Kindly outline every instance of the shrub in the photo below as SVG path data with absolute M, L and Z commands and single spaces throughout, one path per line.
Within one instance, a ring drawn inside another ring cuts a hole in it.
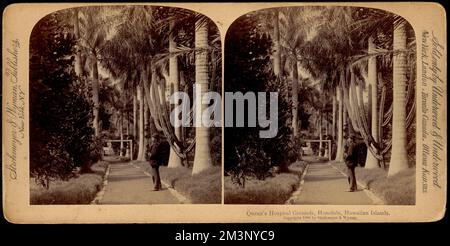
M 51 186 L 47 189 L 41 186 L 36 179 L 32 178 L 30 182 L 30 204 L 36 205 L 45 204 L 89 204 L 95 197 L 97 193 L 102 187 L 103 178 L 108 163 L 103 161 L 92 165 L 92 173 L 81 174 L 66 181 L 58 181 L 52 182 Z
M 193 203 L 200 204 L 216 204 L 221 203 L 222 191 L 222 181 L 221 183 L 222 172 L 220 167 L 213 167 L 191 176 L 191 170 L 184 168 L 187 172 L 174 179 L 173 183 L 175 189 L 189 198 Z M 168 175 L 165 173 L 175 172 L 179 172 L 175 170 L 171 170 L 171 168 L 164 168 L 160 171 L 162 175 Z
M 252 179 L 246 181 L 245 187 L 234 184 L 230 177 L 225 177 L 225 203 L 230 204 L 282 204 L 288 200 L 294 190 L 296 189 L 300 179 L 298 175 L 287 173 L 282 173 L 273 177 L 269 177 L 264 180 Z
M 222 128 L 211 128 L 211 143 L 210 141 L 211 149 L 210 151 L 212 160 L 214 166 L 220 166 L 222 162 Z
M 233 181 L 239 184 L 243 184 L 247 178 L 263 179 L 271 176 L 270 170 L 274 166 L 278 166 L 280 171 L 287 171 L 287 166 L 299 157 L 292 138 L 291 125 L 291 106 L 286 97 L 289 91 L 288 84 L 290 84 L 286 78 L 279 78 L 274 75 L 269 57 L 272 46 L 272 39 L 267 35 L 261 35 L 258 31 L 256 20 L 245 16 L 238 19 L 229 32 L 234 34 L 227 37 L 225 75 L 225 90 L 231 92 L 238 91 L 244 94 L 248 92 L 278 92 L 278 132 L 275 138 L 260 138 L 259 134 L 263 127 L 230 127 L 225 129 L 225 170 L 232 177 Z M 266 109 L 270 107 L 270 100 L 266 100 Z M 253 109 L 244 107 L 244 114 Z
M 84 81 L 76 77 L 73 67 L 73 63 L 75 39 L 70 35 L 66 35 L 71 28 L 69 23 L 62 21 L 68 17 L 69 11 L 60 11 L 49 15 L 39 21 L 33 30 L 30 41 L 30 171 L 31 176 L 37 179 L 38 183 L 48 188 L 50 182 L 58 179 L 67 180 L 73 177 L 73 168 L 82 167 L 86 170 L 99 159 L 101 148 L 98 140 L 94 139 L 94 132 L 92 126 L 92 106 L 87 96 L 87 89 Z
M 225 189 L 225 203 L 230 204 L 283 204 L 290 198 L 292 194 L 297 188 L 302 174 L 306 166 L 306 162 L 299 161 L 289 166 L 290 173 L 283 173 L 275 174 L 271 177 L 269 177 L 264 180 L 260 180 L 253 178 L 246 181 L 245 186 L 236 184 L 229 176 L 224 177 Z
M 161 178 L 173 188 L 175 187 L 175 182 L 181 179 L 186 179 L 190 178 L 192 171 L 191 169 L 183 167 L 171 168 L 162 167 L 161 166 L 160 171 Z

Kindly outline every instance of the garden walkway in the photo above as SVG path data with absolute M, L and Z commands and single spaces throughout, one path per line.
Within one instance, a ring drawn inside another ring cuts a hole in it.
M 300 187 L 295 198 L 294 196 L 291 202 L 292 204 L 337 205 L 367 205 L 374 204 L 374 202 L 363 189 L 363 187 L 358 186 L 358 191 L 354 192 L 348 192 L 349 188 L 347 176 L 334 167 L 328 162 L 312 157 L 304 157 L 304 160 L 310 163 L 308 167 L 306 175 L 304 177 L 304 182 Z
M 109 174 L 107 179 L 108 181 L 103 197 L 100 199 L 99 204 L 175 204 L 180 202 L 163 184 L 163 189 L 159 191 L 153 191 L 153 185 L 151 176 L 150 176 L 141 169 L 128 162 L 111 162 Z

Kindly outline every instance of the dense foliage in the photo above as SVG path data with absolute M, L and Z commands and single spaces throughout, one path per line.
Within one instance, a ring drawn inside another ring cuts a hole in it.
M 378 147 L 383 154 L 379 159 L 389 160 L 393 135 L 392 131 L 393 79 L 393 57 L 399 52 L 404 52 L 408 57 L 405 67 L 407 71 L 408 99 L 406 107 L 407 112 L 413 112 L 415 77 L 415 44 L 414 32 L 408 23 L 401 17 L 388 12 L 372 9 L 347 7 L 327 8 L 288 8 L 268 9 L 250 13 L 234 22 L 228 32 L 226 47 L 225 85 L 226 91 L 280 91 L 279 110 L 280 129 L 277 138 L 269 140 L 259 139 L 257 134 L 260 128 L 225 128 L 225 168 L 239 184 L 247 175 L 262 178 L 269 176 L 272 165 L 277 165 L 286 171 L 285 164 L 296 153 L 290 150 L 292 142 L 297 149 L 303 139 L 332 139 L 331 157 L 336 157 L 336 141 L 331 134 L 337 138 L 336 129 L 330 131 L 329 123 L 334 123 L 333 127 L 337 127 L 337 103 L 332 101 L 333 96 L 337 97 L 335 88 L 341 88 L 349 105 L 343 105 L 345 117 L 342 128 L 344 138 L 353 133 L 358 133 L 360 128 L 365 131 L 360 134 L 370 146 L 370 117 L 363 115 L 372 110 L 371 105 L 349 100 L 357 97 L 357 93 L 349 88 L 353 86 L 359 86 L 361 94 L 368 86 L 368 72 L 368 59 L 374 56 L 377 60 L 378 86 L 377 90 L 380 103 L 382 87 L 387 90 L 382 122 L 384 122 L 381 137 L 383 144 Z M 294 143 L 289 136 L 291 127 L 292 117 L 289 104 L 297 102 L 291 93 L 298 93 L 298 116 L 298 124 L 301 131 Z M 415 126 L 412 117 L 408 117 L 411 124 L 407 124 L 407 146 L 409 162 L 414 166 Z M 393 30 L 400 25 L 405 25 L 407 50 L 394 51 Z M 325 154 L 323 147 L 319 151 L 319 143 L 313 143 L 312 147 L 315 154 Z M 270 58 L 277 60 L 276 50 L 280 50 L 280 65 L 276 62 L 271 64 Z M 376 48 L 368 53 L 369 39 L 373 39 Z M 271 69 L 280 70 L 280 78 L 275 79 Z M 289 86 L 298 79 L 297 88 Z M 402 138 L 401 134 L 397 134 L 397 139 Z M 279 34 L 280 41 L 275 40 Z
M 225 75 L 225 91 L 230 92 L 240 91 L 244 94 L 247 92 L 279 92 L 278 99 L 278 133 L 276 137 L 264 139 L 259 137 L 260 127 L 225 127 L 225 164 L 226 172 L 231 175 L 235 182 L 243 184 L 248 177 L 255 177 L 259 179 L 263 179 L 271 175 L 270 171 L 274 165 L 284 169 L 297 156 L 292 138 L 291 126 L 291 109 L 289 101 L 286 97 L 287 93 L 287 80 L 274 77 L 270 59 L 270 54 L 272 42 L 268 35 L 258 33 L 256 23 L 250 18 L 244 16 L 236 21 L 228 32 L 233 34 L 226 37 Z M 267 93 L 267 105 L 265 109 L 269 109 L 269 94 Z M 245 107 L 245 116 L 249 109 Z
M 86 90 L 84 82 L 77 78 L 73 70 L 74 47 L 75 41 L 68 30 L 68 24 L 64 22 L 65 18 L 65 12 L 57 12 L 42 19 L 35 27 L 31 36 L 30 45 L 30 151 L 31 155 L 30 162 L 30 174 L 41 184 L 48 187 L 50 181 L 56 179 L 69 179 L 73 174 L 74 167 L 88 167 L 100 158 L 100 151 L 91 126 L 92 114 L 92 105 L 85 96 Z

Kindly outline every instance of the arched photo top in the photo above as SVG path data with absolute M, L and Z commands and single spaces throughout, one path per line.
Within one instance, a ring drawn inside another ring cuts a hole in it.
M 268 140 L 260 137 L 257 131 L 225 128 L 225 171 L 230 175 L 225 180 L 225 203 L 255 204 L 280 203 L 303 204 L 377 204 L 366 196 L 350 195 L 347 199 L 346 191 L 357 192 L 356 179 L 364 175 L 375 177 L 376 182 L 387 184 L 381 188 L 374 187 L 374 193 L 385 194 L 386 190 L 396 190 L 395 195 L 380 197 L 387 204 L 415 205 L 416 127 L 416 37 L 409 23 L 400 16 L 379 9 L 341 6 L 304 6 L 272 8 L 251 12 L 242 16 L 232 23 L 225 37 L 224 87 L 227 92 L 244 92 L 248 95 L 264 92 L 276 93 L 278 99 L 259 108 L 275 105 L 274 116 L 268 125 L 277 124 L 277 136 Z M 304 164 L 310 168 L 305 177 L 305 192 L 299 197 L 288 192 L 292 184 L 287 181 L 293 170 L 301 169 Z M 333 160 L 337 163 L 347 163 L 343 167 L 350 177 L 347 185 L 347 177 L 331 167 L 322 168 Z M 249 105 L 257 99 L 247 97 L 241 99 L 238 107 L 244 112 L 253 112 Z M 386 182 L 386 177 L 394 176 L 403 182 Z M 273 187 L 272 182 L 276 182 L 277 188 L 266 193 L 266 187 Z M 355 171 L 355 166 L 366 167 L 361 171 Z M 266 117 L 271 110 L 262 110 Z M 275 199 L 271 194 L 282 194 Z M 344 185 L 338 190 L 339 183 Z
M 187 9 L 147 5 L 93 6 L 72 8 L 54 12 L 44 17 L 35 25 L 30 38 L 30 178 L 35 181 L 30 191 L 30 204 L 86 204 L 90 203 L 113 204 L 123 204 L 208 203 L 221 203 L 221 128 L 191 128 L 194 119 L 191 115 L 200 115 L 207 109 L 204 104 L 195 108 L 175 96 L 180 92 L 192 99 L 194 84 L 203 88 L 201 92 L 205 94 L 210 91 L 221 92 L 221 38 L 217 27 L 208 17 Z M 155 179 L 154 193 L 148 193 L 145 187 L 151 185 L 152 179 L 146 176 L 143 169 L 137 170 L 131 165 L 138 161 L 148 168 L 150 147 L 158 151 L 158 160 L 153 166 L 169 166 L 168 171 L 181 170 L 173 175 L 186 177 L 182 182 L 190 184 L 185 186 L 203 191 L 180 200 L 159 183 L 159 169 L 154 169 Z M 113 186 L 123 180 L 130 180 L 129 175 L 139 177 L 117 191 L 106 192 L 105 197 L 95 197 L 99 184 L 74 185 L 74 177 L 84 177 L 76 180 L 84 180 L 86 173 L 98 173 L 93 170 L 118 160 L 129 163 L 127 171 L 111 174 L 121 177 L 107 181 Z M 41 191 L 50 186 L 59 186 L 55 190 L 65 190 L 59 195 Z M 180 114 L 189 119 L 180 126 L 172 116 Z M 81 200 L 76 200 L 78 192 L 83 189 L 93 190 Z M 161 142 L 151 141 L 151 136 L 159 136 Z M 182 108 L 181 113 L 176 114 L 175 108 Z M 138 194 L 132 197 L 125 194 Z M 75 188 L 67 191 L 69 186 Z
M 405 54 L 412 57 L 417 53 L 416 44 L 416 35 L 411 25 L 402 17 L 393 13 L 380 9 L 349 6 L 300 6 L 296 7 L 287 7 L 269 8 L 250 12 L 240 17 L 231 24 L 225 36 L 225 51 L 245 45 L 240 40 L 246 35 L 253 40 L 249 42 L 261 45 L 266 42 L 256 42 L 265 38 L 268 44 L 272 47 L 267 54 L 258 58 L 267 58 L 278 65 L 272 67 L 276 74 L 280 73 L 285 75 L 286 66 L 292 66 L 289 62 L 295 61 L 304 65 L 304 72 L 314 73 L 315 69 L 311 66 L 331 65 L 338 62 L 341 66 L 343 62 L 347 62 L 346 67 L 367 64 L 367 60 L 372 57 L 376 57 L 386 63 L 391 63 L 394 54 Z M 394 30 L 400 30 L 405 32 L 406 46 L 399 49 L 394 49 Z M 374 47 L 369 53 L 369 38 Z M 331 60 L 321 59 L 328 56 Z M 244 58 L 246 52 L 240 52 Z M 226 52 L 225 57 L 231 56 Z M 337 80 L 336 75 L 332 80 Z M 415 59 L 410 59 L 411 63 Z
M 30 37 L 30 46 L 39 45 L 39 41 L 35 38 L 41 30 L 53 29 L 65 37 L 76 41 L 76 47 L 84 56 L 84 49 L 97 50 L 97 56 L 107 56 L 106 51 L 114 52 L 110 46 L 113 39 L 121 35 L 127 33 L 121 45 L 125 46 L 131 46 L 138 43 L 131 43 L 138 38 L 142 43 L 139 51 L 144 55 L 154 56 L 158 53 L 157 60 L 166 59 L 172 55 L 183 57 L 192 57 L 195 52 L 194 43 L 195 32 L 202 24 L 208 27 L 208 42 L 210 50 L 221 53 L 221 45 L 219 29 L 211 19 L 204 15 L 188 9 L 173 7 L 146 5 L 106 5 L 104 6 L 91 6 L 70 8 L 56 11 L 42 18 L 34 27 Z M 178 46 L 172 52 L 168 52 L 169 36 L 172 36 Z

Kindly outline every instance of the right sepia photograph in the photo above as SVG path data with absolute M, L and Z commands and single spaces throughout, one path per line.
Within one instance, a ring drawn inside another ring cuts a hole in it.
M 224 204 L 287 204 L 310 205 L 416 205 L 416 40 L 414 31 L 410 24 L 400 16 L 387 11 L 371 8 L 331 6 L 285 7 L 265 9 L 248 13 L 235 20 L 226 33 L 224 59 L 224 199 Z

